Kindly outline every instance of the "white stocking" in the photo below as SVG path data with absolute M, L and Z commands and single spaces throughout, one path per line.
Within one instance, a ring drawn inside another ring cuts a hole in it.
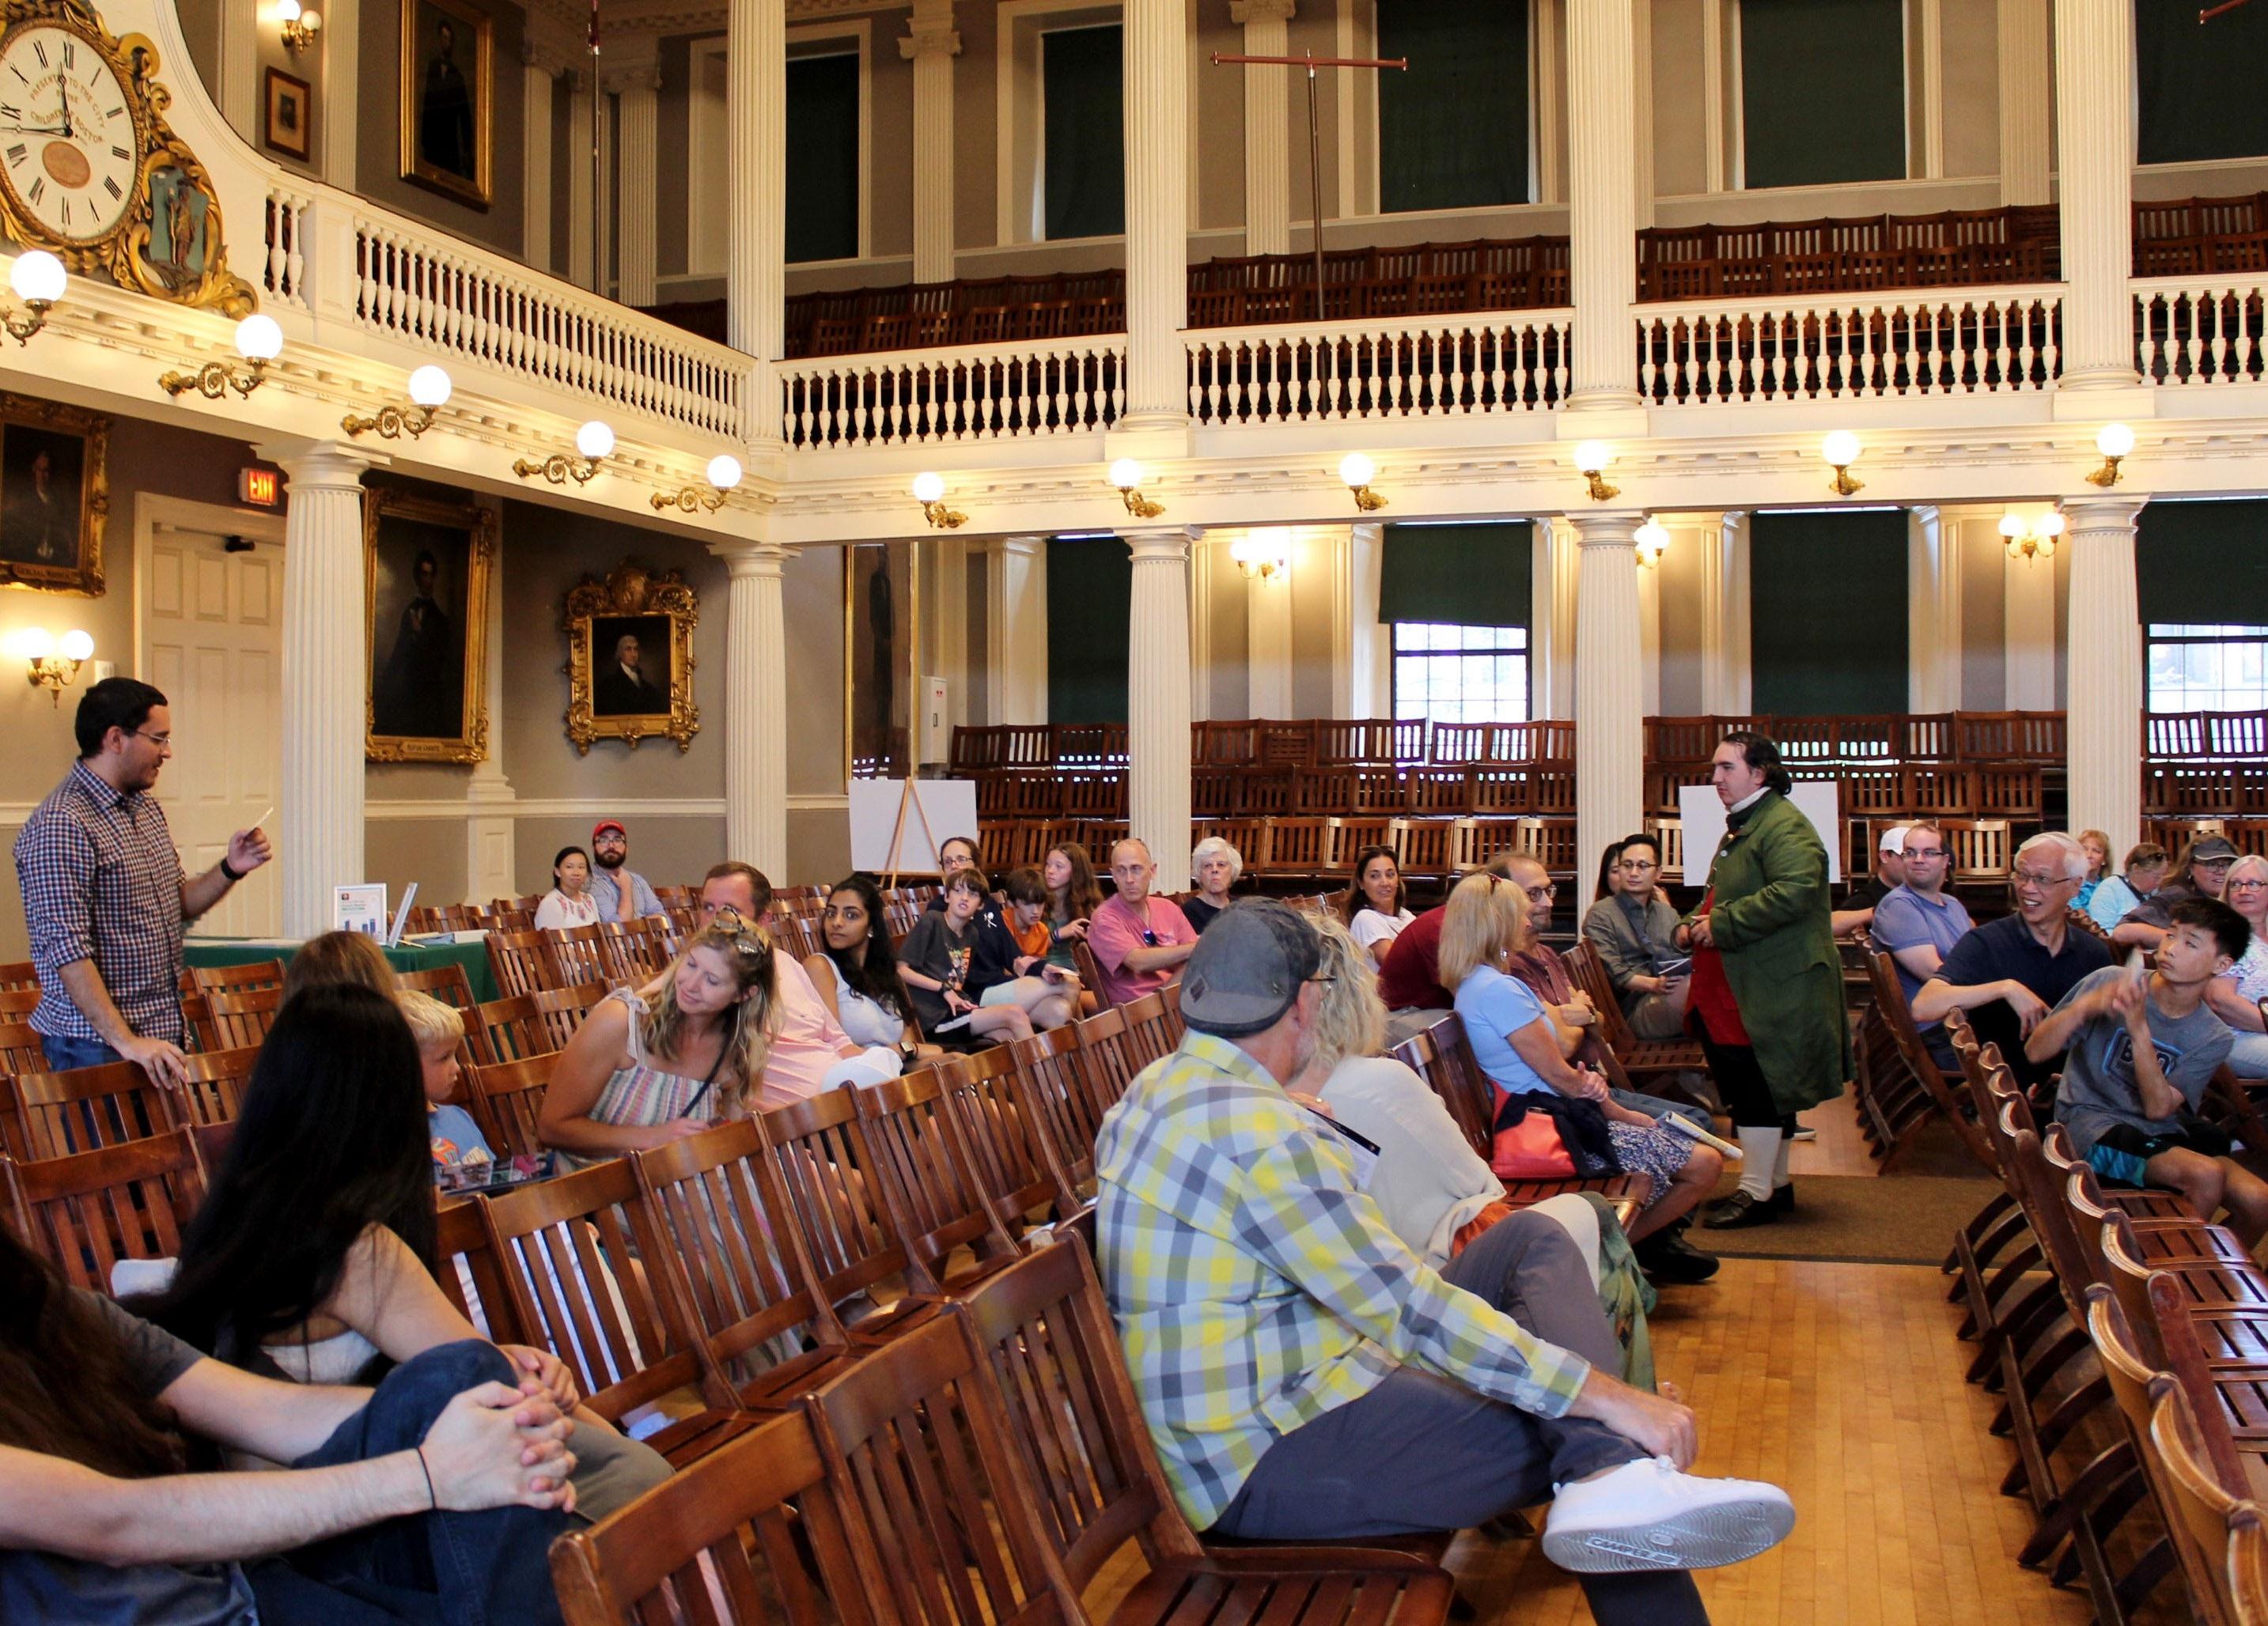
M 1775 1168 L 1783 1149 L 1784 1133 L 1777 1127 L 1756 1128 L 1740 1125 L 1735 1131 L 1743 1152 L 1740 1188 L 1759 1202 L 1767 1201 L 1773 1194 Z

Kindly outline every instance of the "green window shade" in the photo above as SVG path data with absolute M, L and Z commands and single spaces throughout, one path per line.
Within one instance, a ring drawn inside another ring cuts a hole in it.
M 1122 27 L 1111 26 L 1053 31 L 1042 35 L 1044 118 L 1043 192 L 1045 235 L 1049 240 L 1123 233 L 1125 170 L 1123 127 Z
M 1529 201 L 1528 4 L 1508 0 L 1381 0 L 1376 11 L 1380 56 L 1409 59 L 1409 70 L 1379 72 L 1379 155 L 1381 208 L 1387 212 L 1525 203 Z
M 785 231 L 786 259 L 790 263 L 858 257 L 858 217 L 860 129 L 859 61 L 856 54 L 791 59 L 787 63 Z
M 2217 502 L 2152 502 L 2143 508 L 2138 520 L 2136 551 L 2139 600 L 2141 622 L 2202 625 L 2268 625 L 2268 500 Z
M 1744 185 L 1755 188 L 1902 179 L 1906 173 L 1904 6 L 1901 0 L 1739 0 Z
M 1752 706 L 1758 713 L 1797 715 L 1896 713 L 1906 711 L 1908 700 L 1908 520 L 1903 510 L 1845 512 L 1755 513 L 1750 521 Z
M 1129 632 L 1130 619 L 1131 556 L 1126 543 L 1116 537 L 1050 539 L 1047 549 L 1049 717 L 1056 723 L 1123 723 L 1128 720 Z
M 1381 567 L 1380 621 L 1474 626 L 1527 627 L 1530 622 L 1533 528 L 1527 522 L 1459 525 L 1386 525 Z
M 2135 0 L 2137 100 L 2139 107 L 2138 158 L 2144 165 L 2268 155 L 2268 99 L 2261 89 L 2268 75 L 2268 9 L 2251 4 L 2199 24 L 2198 0 Z

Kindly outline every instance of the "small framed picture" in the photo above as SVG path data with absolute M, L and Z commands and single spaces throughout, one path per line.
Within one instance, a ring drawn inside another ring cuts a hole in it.
M 312 91 L 309 83 L 271 66 L 265 69 L 265 144 L 273 151 L 299 162 L 308 162 L 312 150 Z

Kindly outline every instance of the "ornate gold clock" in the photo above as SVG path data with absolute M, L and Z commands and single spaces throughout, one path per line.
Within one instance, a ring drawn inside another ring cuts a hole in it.
M 171 95 L 156 79 L 158 55 L 145 35 L 111 36 L 94 11 L 79 0 L 8 0 L 0 9 L 0 224 L 16 243 L 52 251 L 76 272 L 105 274 L 119 284 L 167 299 L 242 316 L 257 304 L 251 286 L 227 271 L 221 210 L 206 171 L 163 118 Z

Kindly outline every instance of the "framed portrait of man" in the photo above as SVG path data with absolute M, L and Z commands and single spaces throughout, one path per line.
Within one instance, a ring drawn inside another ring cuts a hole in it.
M 483 210 L 492 202 L 493 25 L 490 16 L 461 0 L 403 0 L 400 82 L 400 172 L 401 176 Z
M 366 698 L 368 761 L 477 762 L 487 757 L 489 729 L 485 705 L 486 631 L 495 559 L 497 521 L 494 511 L 475 505 L 444 503 L 377 487 L 364 496 L 364 544 L 369 666 Z
M 107 458 L 110 419 L 100 413 L 0 393 L 0 583 L 45 591 L 99 596 L 105 590 L 102 547 L 108 503 Z
M 568 738 L 584 755 L 597 739 L 620 739 L 634 749 L 645 737 L 668 737 L 685 753 L 699 726 L 694 695 L 692 636 L 698 614 L 696 596 L 676 570 L 656 574 L 627 560 L 601 580 L 587 576 L 567 597 L 563 627 L 569 640 L 569 703 L 565 723 Z

